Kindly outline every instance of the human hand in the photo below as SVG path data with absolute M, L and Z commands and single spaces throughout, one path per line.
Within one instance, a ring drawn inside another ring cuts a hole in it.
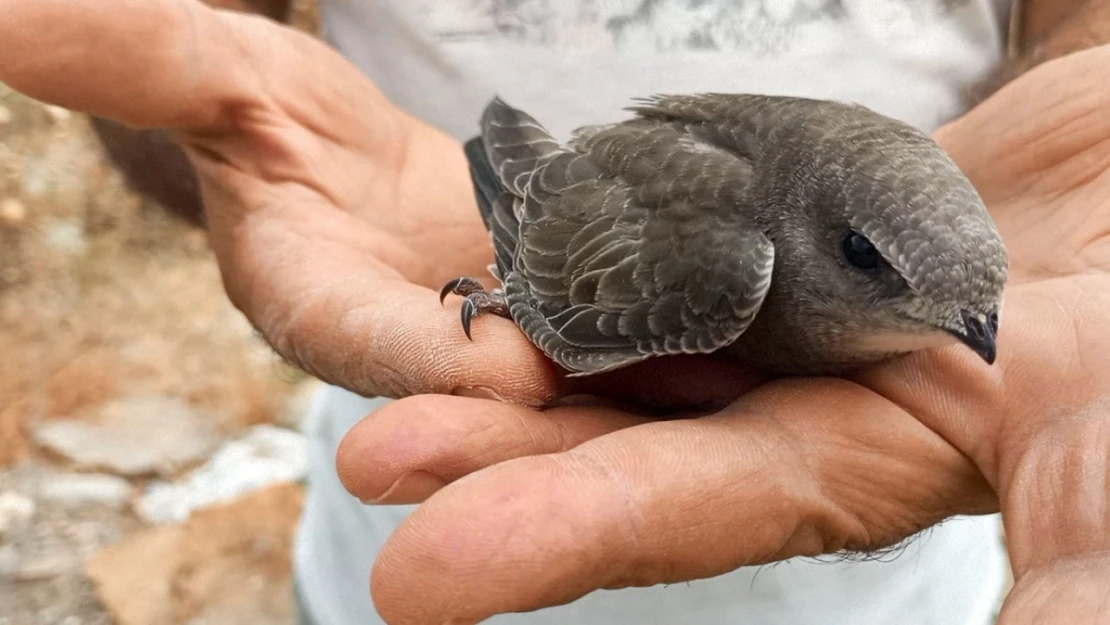
M 1105 45 L 1059 58 L 1030 72 L 957 122 L 939 131 L 936 136 L 970 175 L 994 213 L 1011 251 L 1013 288 L 1012 309 L 1022 320 L 1012 320 L 1014 337 L 1008 362 L 994 381 L 992 404 L 961 403 L 968 397 L 923 386 L 919 393 L 934 393 L 946 411 L 921 420 L 973 459 L 999 497 L 1015 585 L 1004 605 L 999 624 L 1101 622 L 1110 620 L 1110 493 L 1105 478 L 1110 472 L 1110 230 L 1110 89 L 1103 77 L 1110 60 L 1110 46 Z
M 477 212 L 465 157 L 457 141 L 397 109 L 354 67 L 320 40 L 257 17 L 213 10 L 194 0 L 118 0 L 107 7 L 77 0 L 0 0 L 0 81 L 35 98 L 142 128 L 173 128 L 198 171 L 206 206 L 208 231 L 229 297 L 282 357 L 320 378 L 362 394 L 396 397 L 416 393 L 480 395 L 533 406 L 599 386 L 599 380 L 569 380 L 506 319 L 482 319 L 472 343 L 462 334 L 457 304 L 441 307 L 437 295 L 441 286 L 456 275 L 484 275 L 493 250 Z M 662 402 L 698 403 L 734 391 L 741 367 L 691 359 L 609 377 L 610 387 Z M 676 376 L 688 383 L 657 384 Z
M 540 413 L 509 405 L 460 398 L 420 397 L 392 406 L 365 423 L 349 438 L 339 465 L 353 492 L 372 499 L 410 469 L 428 473 L 385 500 L 418 500 L 443 482 L 477 471 L 437 496 L 393 540 L 375 571 L 375 595 L 383 612 L 399 623 L 456 613 L 436 568 L 445 557 L 470 574 L 450 578 L 460 597 L 485 586 L 492 574 L 508 574 L 522 587 L 482 594 L 474 616 L 566 601 L 595 587 L 689 578 L 800 553 L 883 545 L 950 514 L 993 510 L 1027 489 L 1001 486 L 1003 458 L 1022 460 L 1022 445 L 1036 450 L 1053 415 L 1072 414 L 1105 394 L 1076 374 L 1067 405 L 1039 412 L 1047 398 L 1041 378 L 1014 375 L 1034 357 L 1047 365 L 1033 372 L 1051 378 L 1061 363 L 1098 363 L 1099 336 L 1068 349 L 1072 318 L 1100 311 L 1087 279 L 1065 274 L 1064 282 L 1014 287 L 1004 324 L 999 378 L 950 351 L 914 357 L 860 379 L 896 399 L 903 394 L 917 421 L 864 387 L 830 380 L 773 382 L 724 413 L 696 421 L 649 422 L 619 409 L 593 407 Z M 453 310 L 439 308 L 433 291 L 453 274 L 481 272 L 490 250 L 473 207 L 464 163 L 455 143 L 399 112 L 338 56 L 307 37 L 244 17 L 211 12 L 179 0 L 116 2 L 110 13 L 74 0 L 0 0 L 1 80 L 40 99 L 143 126 L 178 127 L 204 179 L 212 238 L 231 297 L 284 355 L 319 376 L 366 394 L 450 393 L 487 388 L 504 398 L 532 404 L 567 392 L 559 377 L 507 322 L 482 324 L 483 341 L 463 342 Z M 1045 94 L 1044 82 L 995 102 L 992 125 L 967 129 L 960 159 L 994 205 L 1009 242 L 1023 231 L 1019 217 L 1061 198 L 1060 210 L 1082 206 L 1094 177 L 1047 176 L 1036 167 L 1008 176 L 1005 155 L 1020 154 L 1021 141 L 991 144 L 1006 128 L 1024 127 L 1029 145 L 1044 142 L 1034 130 L 1057 123 L 1013 116 Z M 1060 534 L 1093 517 L 1090 501 L 1057 498 L 1030 532 L 1043 557 L 1025 559 L 1017 590 L 1068 554 L 1088 552 L 1104 533 Z M 1105 128 L 1092 123 L 1038 148 L 1058 172 L 1099 171 Z M 473 522 L 515 531 L 522 549 L 501 554 L 479 569 L 491 546 L 461 533 L 439 553 L 429 535 L 471 510 Z M 465 498 L 478 493 L 480 502 L 513 485 L 525 512 L 551 511 L 578 535 L 552 536 L 545 529 L 518 525 Z M 643 523 L 644 543 L 597 549 L 597 543 L 632 524 Z M 681 545 L 672 539 L 692 522 L 683 510 L 714 520 L 711 529 Z M 1029 177 L 1056 181 L 1016 199 L 1004 197 L 1007 184 Z M 591 517 L 583 503 L 615 495 L 624 503 L 601 518 Z M 991 437 L 949 445 L 942 433 L 975 431 L 985 422 Z M 1059 493 L 1080 486 L 1067 462 L 1056 462 Z M 1060 315 L 1057 301 L 1084 281 L 1081 304 Z M 393 454 L 383 466 L 361 466 L 359 449 Z M 1056 271 L 1050 248 L 1029 256 L 1029 267 Z M 997 409 L 992 398 L 1012 389 L 1021 413 Z M 1098 116 L 1075 104 L 1053 112 L 1067 120 Z M 724 491 L 736 494 L 707 511 L 703 496 Z M 1083 254 L 1095 259 L 1102 237 L 1084 237 Z M 737 502 L 775 503 L 746 518 Z M 588 441 L 571 452 L 496 464 L 501 460 L 567 449 Z M 738 545 L 734 528 L 744 523 L 759 530 Z M 917 475 L 919 487 L 908 493 L 902 480 Z M 395 444 L 403 433 L 416 431 L 406 448 Z M 1042 276 L 1022 268 L 1018 282 Z M 883 466 L 884 480 L 873 483 L 874 466 Z M 662 452 L 646 465 L 642 453 Z M 1034 414 L 1034 426 L 1017 419 Z
M 725 410 L 699 418 L 651 421 L 610 406 L 579 405 L 542 411 L 470 398 L 416 396 L 383 407 L 352 429 L 339 451 L 338 468 L 348 490 L 364 500 L 382 503 L 423 502 L 388 541 L 374 566 L 371 590 L 380 613 L 393 625 L 479 621 L 493 615 L 567 603 L 597 589 L 660 584 L 714 576 L 742 566 L 843 550 L 867 550 L 888 546 L 953 515 L 1002 511 L 1016 584 L 1007 600 L 1001 624 L 1110 619 L 1104 599 L 1110 580 L 1110 495 L 1107 491 L 1110 378 L 1110 127 L 1110 87 L 1101 82 L 1101 71 L 1110 64 L 1110 46 L 1062 58 L 1026 74 L 965 116 L 935 134 L 984 194 L 1007 242 L 1013 263 L 995 367 L 987 367 L 963 348 L 932 350 L 860 372 L 851 379 L 776 379 L 756 388 Z

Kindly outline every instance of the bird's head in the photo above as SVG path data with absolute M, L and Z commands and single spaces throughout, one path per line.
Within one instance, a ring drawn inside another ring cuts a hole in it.
M 961 342 L 990 364 L 994 363 L 1008 259 L 1001 237 L 976 189 L 943 150 L 924 135 L 896 125 L 896 140 L 880 141 L 859 137 L 837 156 L 818 164 L 809 184 L 812 201 L 804 218 L 817 227 L 794 229 L 805 241 L 795 241 L 794 249 L 808 249 L 809 276 L 805 280 L 812 303 L 836 319 L 849 349 L 878 356 Z

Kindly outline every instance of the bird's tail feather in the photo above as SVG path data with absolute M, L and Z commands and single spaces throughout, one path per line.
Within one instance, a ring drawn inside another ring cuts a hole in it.
M 484 143 L 481 137 L 476 136 L 464 143 L 464 151 L 469 164 L 471 177 L 480 214 L 487 230 L 491 229 L 492 225 L 491 220 L 493 208 L 505 190 L 492 167 L 488 157 Z
M 504 192 L 493 205 L 488 227 L 490 231 L 495 253 L 495 263 L 498 279 L 503 281 L 512 269 L 513 262 L 518 243 L 520 225 L 516 214 L 517 210 L 516 205 L 522 200 Z
M 468 160 L 472 182 L 480 214 L 486 228 L 490 232 L 495 251 L 495 275 L 502 281 L 511 269 L 513 253 L 517 245 L 519 223 L 515 210 L 522 200 L 520 192 L 510 193 L 495 169 L 493 159 L 500 157 L 498 162 L 505 163 L 505 156 L 498 149 L 490 150 L 485 135 L 485 127 L 490 126 L 501 129 L 497 122 L 488 125 L 489 108 L 482 121 L 483 136 L 475 136 L 464 143 L 464 152 Z M 498 131 L 494 136 L 504 138 Z
M 480 123 L 481 135 L 489 162 L 502 186 L 518 196 L 523 196 L 529 173 L 535 170 L 539 161 L 561 152 L 561 146 L 540 123 L 528 114 L 507 104 L 498 97 L 494 97 L 484 110 Z

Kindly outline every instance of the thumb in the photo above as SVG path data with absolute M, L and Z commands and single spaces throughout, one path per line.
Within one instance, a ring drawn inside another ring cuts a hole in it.
M 257 16 L 213 9 L 195 0 L 114 0 L 110 3 L 75 0 L 0 0 L 0 42 L 0 82 L 38 100 L 139 128 L 162 127 L 188 130 L 203 134 L 248 130 L 267 125 L 259 120 L 276 108 L 297 119 L 325 120 L 328 128 L 364 128 L 367 115 L 379 119 L 394 108 L 363 74 L 329 46 L 307 34 Z M 356 133 L 349 140 L 360 143 L 383 138 Z
M 0 81 L 32 98 L 139 127 L 180 127 L 208 129 L 227 121 L 226 109 L 250 91 L 251 78 L 240 38 L 228 26 L 226 16 L 193 0 L 120 0 L 110 3 L 63 0 L 0 0 L 0 40 L 5 42 L 0 58 Z

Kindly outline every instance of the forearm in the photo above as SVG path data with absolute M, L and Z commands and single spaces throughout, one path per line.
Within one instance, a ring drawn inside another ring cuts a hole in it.
M 1006 70 L 1008 78 L 1012 79 L 1043 63 L 1065 55 L 1110 42 L 1110 0 L 1023 0 L 1015 17 L 1016 23 L 1011 36 L 1015 38 L 1011 47 L 1012 57 L 1008 61 Z
M 1013 17 L 1014 33 L 1017 41 L 1029 41 L 1039 39 L 1087 2 L 1089 0 L 1018 0 L 1014 3 L 1015 9 Z
M 989 74 L 969 88 L 966 103 L 968 109 L 972 109 L 1007 84 L 1040 64 L 1065 55 L 1105 43 L 1110 43 L 1110 0 L 1014 0 L 1009 29 L 1005 56 Z

